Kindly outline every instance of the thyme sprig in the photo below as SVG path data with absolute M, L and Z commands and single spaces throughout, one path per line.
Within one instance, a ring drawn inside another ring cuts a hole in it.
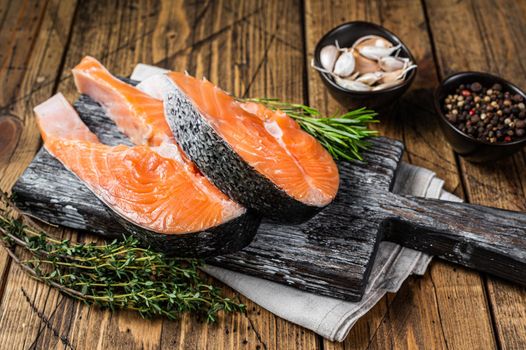
M 281 101 L 277 99 L 261 98 L 244 99 L 244 101 L 260 103 L 272 110 L 281 110 L 296 121 L 304 130 L 316 138 L 329 152 L 336 159 L 352 160 L 353 159 L 362 160 L 361 151 L 366 149 L 369 143 L 364 139 L 377 135 L 377 131 L 368 129 L 368 124 L 379 122 L 375 117 L 377 113 L 364 107 L 343 114 L 330 117 L 323 117 L 317 109 L 301 104 L 290 103 Z
M 198 269 L 204 263 L 200 260 L 168 257 L 161 253 L 140 247 L 139 243 L 133 236 L 102 244 L 75 242 L 65 239 L 59 239 L 52 236 L 26 218 L 15 218 L 12 205 L 2 196 L 3 205 L 0 209 L 0 234 L 1 240 L 9 255 L 32 277 L 51 286 L 72 297 L 87 303 L 110 309 L 125 309 L 137 311 L 144 317 L 164 316 L 176 320 L 184 311 L 200 315 L 210 322 L 216 322 L 218 311 L 235 312 L 244 310 L 244 305 L 230 298 L 223 296 L 220 289 L 210 284 Z

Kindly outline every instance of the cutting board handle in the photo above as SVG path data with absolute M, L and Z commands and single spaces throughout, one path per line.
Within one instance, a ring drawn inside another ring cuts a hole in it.
M 406 247 L 416 249 L 455 263 L 500 277 L 526 286 L 526 213 L 516 212 L 476 205 L 406 196 L 393 195 L 391 206 L 382 208 L 390 213 L 383 224 L 385 239 L 398 243 Z

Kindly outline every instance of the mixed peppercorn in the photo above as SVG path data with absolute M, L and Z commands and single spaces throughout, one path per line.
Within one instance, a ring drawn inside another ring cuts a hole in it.
M 503 91 L 501 84 L 495 84 L 489 88 L 482 86 L 479 82 L 470 84 L 462 84 L 456 89 L 455 94 L 449 95 L 444 99 L 444 109 L 446 117 L 456 128 L 476 139 L 493 143 L 507 143 L 526 137 L 526 107 L 524 98 L 519 94 Z

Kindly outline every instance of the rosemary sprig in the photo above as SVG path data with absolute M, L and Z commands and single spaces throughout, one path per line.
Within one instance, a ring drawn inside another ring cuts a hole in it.
M 376 131 L 367 129 L 367 124 L 379 122 L 374 117 L 378 114 L 373 111 L 365 108 L 356 109 L 340 115 L 336 115 L 332 117 L 322 117 L 320 112 L 314 108 L 304 105 L 285 102 L 276 99 L 260 98 L 244 99 L 244 101 L 261 103 L 271 110 L 281 110 L 296 121 L 304 130 L 316 138 L 329 152 L 336 159 L 340 159 L 353 160 L 351 159 L 363 160 L 360 152 L 368 147 L 369 143 L 364 139 L 377 135 Z
M 235 312 L 244 310 L 244 305 L 222 295 L 220 289 L 208 283 L 198 268 L 204 263 L 196 259 L 172 258 L 139 246 L 139 242 L 134 237 L 126 237 L 122 240 L 99 245 L 92 243 L 73 242 L 54 238 L 41 229 L 24 220 L 16 219 L 12 210 L 13 206 L 2 197 L 3 206 L 0 210 L 0 233 L 1 241 L 9 254 L 30 276 L 53 287 L 70 296 L 87 303 L 111 309 L 127 309 L 137 311 L 144 317 L 165 316 L 174 320 L 186 311 L 205 317 L 208 322 L 215 322 L 219 311 Z

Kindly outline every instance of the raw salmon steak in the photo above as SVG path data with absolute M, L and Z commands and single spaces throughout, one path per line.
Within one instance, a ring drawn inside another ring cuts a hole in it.
M 115 77 L 98 61 L 94 57 L 87 56 L 72 70 L 75 83 L 79 92 L 87 95 L 102 106 L 107 114 L 116 124 L 120 131 L 127 135 L 135 145 L 143 145 L 158 146 L 164 142 L 175 143 L 174 137 L 164 117 L 163 102 L 151 97 L 140 90 Z
M 198 175 L 179 157 L 172 157 L 174 144 L 164 143 L 157 147 L 139 145 L 131 147 L 122 145 L 110 146 L 102 144 L 81 120 L 76 112 L 60 93 L 36 107 L 37 120 L 46 149 L 77 177 L 106 205 L 125 228 L 138 236 L 146 244 L 180 256 L 209 255 L 215 255 L 238 249 L 250 242 L 258 227 L 258 219 L 238 204 L 232 201 L 203 177 Z
M 162 100 L 153 98 L 144 92 L 114 76 L 98 61 L 94 57 L 87 56 L 72 70 L 76 87 L 80 93 L 85 94 L 102 106 L 106 113 L 115 123 L 121 132 L 128 136 L 134 144 L 141 145 L 160 146 L 164 144 L 176 145 L 176 147 L 163 147 L 164 152 L 170 152 L 170 156 L 181 159 L 190 170 L 194 172 L 196 176 L 202 176 L 198 169 L 186 156 L 177 143 L 165 118 Z M 214 186 L 205 178 L 200 179 L 209 186 Z
M 185 153 L 197 166 L 220 190 L 245 207 L 254 209 L 271 218 L 282 222 L 293 223 L 302 222 L 312 217 L 335 198 L 339 184 L 338 169 L 332 157 L 315 138 L 300 128 L 297 123 L 283 112 L 270 110 L 261 104 L 240 102 L 207 80 L 200 80 L 183 73 L 170 72 L 163 75 L 157 75 L 144 80 L 138 87 L 153 97 L 163 99 L 166 119 L 172 131 Z

